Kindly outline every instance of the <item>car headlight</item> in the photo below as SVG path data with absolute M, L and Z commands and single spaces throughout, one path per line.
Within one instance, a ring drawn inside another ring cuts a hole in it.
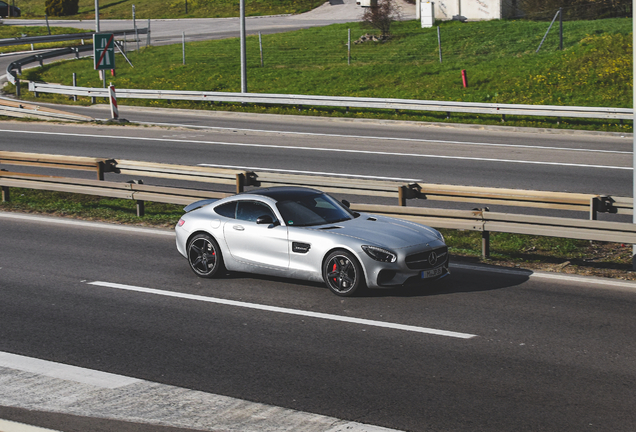
M 381 248 L 373 246 L 364 245 L 362 248 L 368 256 L 377 261 L 384 262 L 389 262 L 391 263 L 397 261 L 397 256 L 392 252 L 388 250 Z
M 445 243 L 445 241 L 444 237 L 441 232 L 437 231 L 438 238 L 443 242 Z

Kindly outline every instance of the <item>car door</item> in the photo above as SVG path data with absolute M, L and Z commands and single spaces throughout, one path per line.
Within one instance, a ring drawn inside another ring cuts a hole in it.
M 238 200 L 236 210 L 236 218 L 225 223 L 223 230 L 227 246 L 233 258 L 244 263 L 256 266 L 274 268 L 287 270 L 289 266 L 289 252 L 287 227 L 281 226 L 275 213 L 267 204 L 253 200 Z M 270 216 L 275 223 L 271 224 L 257 224 L 257 219 L 262 216 Z

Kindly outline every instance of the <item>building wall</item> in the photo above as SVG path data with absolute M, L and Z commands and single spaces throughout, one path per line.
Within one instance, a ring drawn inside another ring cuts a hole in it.
M 435 19 L 444 20 L 458 19 L 477 20 L 484 20 L 499 19 L 514 16 L 516 7 L 516 0 L 437 0 L 432 2 L 434 6 Z

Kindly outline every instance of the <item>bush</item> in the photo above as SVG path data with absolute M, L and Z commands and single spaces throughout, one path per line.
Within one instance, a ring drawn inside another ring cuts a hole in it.
M 48 16 L 68 16 L 77 14 L 79 10 L 79 0 L 45 0 L 45 11 Z
M 381 31 L 381 38 L 386 39 L 390 34 L 390 29 L 392 22 L 400 19 L 400 8 L 396 4 L 394 0 L 379 0 L 376 6 L 366 8 L 361 20 L 368 26 L 375 28 Z

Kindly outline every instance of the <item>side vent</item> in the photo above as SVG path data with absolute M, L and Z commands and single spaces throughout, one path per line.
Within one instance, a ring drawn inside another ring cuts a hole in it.
M 367 220 L 372 221 L 377 221 L 377 218 L 373 217 L 368 217 Z

